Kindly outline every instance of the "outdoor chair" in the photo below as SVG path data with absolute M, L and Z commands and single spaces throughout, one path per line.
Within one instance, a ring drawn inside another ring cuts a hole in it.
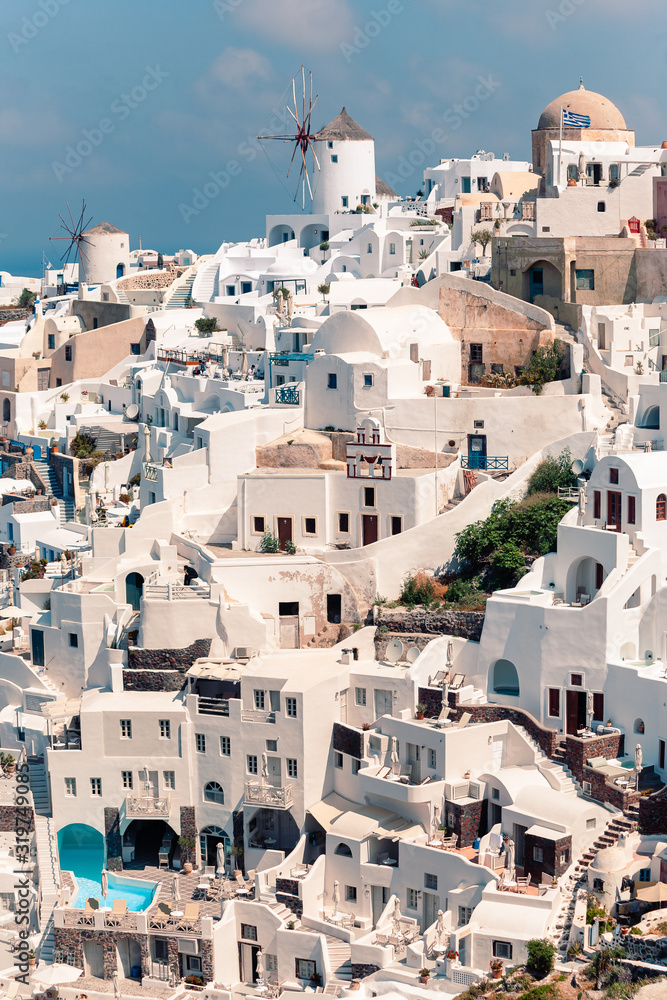
M 158 928 L 165 928 L 169 922 L 171 915 L 171 907 L 165 902 L 159 902 L 156 910 L 152 916 L 150 922 L 151 927 Z
M 199 904 L 194 902 L 185 903 L 184 913 L 177 926 L 179 930 L 192 930 L 199 919 Z
M 106 920 L 107 926 L 120 926 L 122 919 L 127 912 L 127 900 L 117 899 L 113 901 L 112 911 L 107 915 Z
M 94 915 L 99 909 L 99 903 L 98 899 L 94 897 L 86 898 L 83 915 L 80 919 L 79 923 L 93 925 L 94 923 Z
M 471 713 L 465 712 L 461 717 L 456 727 L 458 729 L 462 729 L 466 727 L 470 721 L 471 717 Z
M 527 893 L 530 882 L 530 876 L 517 876 L 516 879 L 517 887 L 516 891 L 520 893 Z
M 456 673 L 453 677 L 450 686 L 450 690 L 457 690 L 464 686 L 465 678 L 465 674 L 461 673 Z

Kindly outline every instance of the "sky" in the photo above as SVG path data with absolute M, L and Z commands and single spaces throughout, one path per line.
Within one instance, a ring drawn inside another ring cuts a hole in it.
M 172 253 L 183 247 L 210 254 L 223 242 L 265 235 L 265 215 L 301 210 L 293 201 L 296 184 L 285 179 L 291 150 L 279 142 L 257 144 L 256 138 L 286 118 L 284 93 L 304 65 L 318 99 L 312 115 L 313 130 L 325 125 L 344 107 L 376 140 L 376 171 L 401 194 L 414 194 L 421 185 L 423 167 L 446 157 L 467 157 L 480 148 L 530 161 L 532 132 L 544 107 L 556 97 L 583 84 L 616 102 L 641 145 L 667 140 L 667 107 L 663 98 L 667 33 L 660 0 L 461 0 L 95 0 L 1 0 L 0 17 L 0 271 L 40 275 L 43 250 L 55 265 L 62 245 L 49 242 L 60 230 L 59 213 L 80 213 L 83 198 L 94 223 L 106 220 L 129 232 L 131 245 Z

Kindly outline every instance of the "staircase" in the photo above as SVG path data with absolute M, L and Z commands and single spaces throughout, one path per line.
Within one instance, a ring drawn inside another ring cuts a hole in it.
M 73 498 L 63 496 L 62 488 L 50 464 L 46 461 L 41 459 L 39 460 L 33 460 L 33 464 L 37 470 L 45 485 L 47 490 L 47 496 L 58 499 L 59 507 L 60 525 L 63 526 L 69 521 L 75 520 L 75 507 Z
M 41 962 L 49 963 L 53 961 L 54 953 L 54 934 L 53 911 L 59 900 L 61 890 L 57 840 L 53 819 L 39 815 L 35 815 L 35 832 L 38 866 L 39 870 L 40 920 L 40 940 L 35 950 Z
M 139 630 L 141 613 L 138 611 L 132 614 L 131 618 L 127 621 L 123 627 L 122 633 L 117 645 L 117 648 L 127 651 L 129 644 L 129 633 Z
M 536 752 L 535 765 L 542 774 L 546 777 L 550 785 L 562 794 L 576 795 L 581 789 L 580 784 L 568 766 L 565 759 L 565 752 L 561 744 L 557 747 L 552 758 L 547 757 L 535 739 L 522 727 L 516 727 L 520 728 L 523 736 Z
M 177 285 L 162 308 L 169 309 L 184 309 L 191 296 L 192 288 L 196 275 L 196 271 L 189 275 L 183 283 Z
M 207 263 L 200 268 L 197 274 L 192 293 L 193 298 L 198 304 L 212 302 L 219 293 L 218 277 L 220 265 L 220 261 L 214 260 Z
M 325 935 L 327 949 L 329 960 L 329 964 L 332 974 L 333 980 L 344 986 L 352 980 L 351 953 L 351 949 L 350 945 L 347 941 Z M 327 986 L 331 985 L 331 980 L 328 981 Z
M 44 763 L 44 757 L 27 757 L 29 769 L 30 786 L 34 802 L 35 814 L 42 816 L 48 816 L 51 812 L 51 807 L 50 792 L 46 770 Z
M 130 301 L 126 295 L 123 290 L 116 286 L 114 290 L 119 304 L 131 305 Z

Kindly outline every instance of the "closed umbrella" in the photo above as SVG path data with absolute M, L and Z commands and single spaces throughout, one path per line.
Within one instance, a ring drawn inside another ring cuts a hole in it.
M 507 838 L 505 849 L 506 859 L 506 867 L 510 881 L 514 881 L 515 857 L 515 846 L 514 842 L 511 838 Z
M 108 874 L 106 869 L 103 869 L 101 875 L 101 893 L 105 901 L 106 906 L 106 898 L 108 895 Z
M 226 867 L 225 864 L 225 851 L 223 842 L 218 842 L 216 848 L 216 867 L 217 873 L 221 876 L 225 874 Z
M 663 903 L 667 901 L 667 884 L 659 882 L 653 885 L 636 890 L 635 894 L 636 898 L 645 902 L 649 902 L 660 903 L 661 909 Z
M 439 823 L 439 810 L 437 804 L 433 806 L 432 823 L 432 827 L 431 840 L 435 841 L 437 838 Z
M 337 909 L 340 902 L 340 897 L 339 882 L 336 880 L 334 880 L 333 887 L 333 893 L 332 897 L 333 905 L 333 910 L 334 916 L 337 912 Z
M 400 901 L 397 895 L 395 898 L 394 907 L 393 919 L 394 923 L 394 929 L 395 933 L 400 933 L 401 910 L 400 905 Z
M 449 670 L 453 664 L 453 654 L 454 648 L 453 643 L 451 639 L 449 639 L 447 644 L 446 665 Z
M 180 888 L 179 879 L 178 875 L 174 875 L 172 883 L 172 897 L 174 902 L 180 902 Z
M 256 966 L 256 981 L 263 980 L 265 973 L 264 963 L 263 956 L 263 952 L 261 948 L 257 953 Z
M 440 944 L 442 943 L 442 938 L 445 932 L 444 915 L 443 911 L 439 909 L 437 914 L 436 933 L 437 939 Z
M 264 751 L 262 754 L 262 782 L 268 779 L 269 775 L 268 766 L 268 759 L 267 755 Z
M 635 763 L 636 785 L 637 790 L 639 785 L 639 780 L 640 774 L 643 768 L 643 753 L 641 744 L 637 743 L 635 749 Z
M 281 290 L 277 292 L 276 301 L 276 313 L 277 317 L 281 318 L 283 310 L 283 294 Z
M 245 379 L 247 375 L 248 369 L 247 352 L 245 346 L 241 353 L 241 366 L 240 370 L 242 379 Z
M 290 291 L 287 298 L 287 326 L 291 325 L 294 307 L 294 300 L 293 293 Z
M 395 737 L 392 737 L 392 747 L 390 755 L 390 760 L 392 764 L 399 765 L 399 755 L 397 747 L 397 741 Z
M 121 1000 L 122 995 L 121 991 L 120 986 L 119 976 L 117 971 L 114 971 L 112 979 L 113 983 L 114 996 L 115 1000 Z

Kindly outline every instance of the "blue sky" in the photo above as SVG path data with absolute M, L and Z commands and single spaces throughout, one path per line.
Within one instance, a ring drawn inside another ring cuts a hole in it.
M 559 94 L 576 87 L 581 73 L 588 89 L 599 91 L 617 103 L 641 144 L 667 140 L 667 112 L 663 101 L 666 39 L 665 22 L 658 0 L 451 0 L 112 0 L 2 0 L 0 7 L 0 270 L 39 274 L 43 249 L 55 263 L 56 251 L 50 241 L 68 200 L 74 211 L 84 197 L 95 222 L 105 219 L 129 231 L 133 249 L 139 242 L 168 253 L 187 246 L 200 253 L 213 252 L 221 242 L 264 234 L 264 214 L 288 211 L 294 206 L 281 177 L 287 166 L 283 149 L 274 144 L 270 161 L 248 141 L 264 129 L 289 82 L 303 64 L 313 71 L 315 91 L 320 94 L 312 124 L 320 128 L 344 106 L 375 137 L 378 174 L 396 177 L 403 159 L 423 144 L 458 103 L 473 107 L 429 157 L 468 156 L 479 148 L 530 160 L 531 132 L 543 107 Z M 420 184 L 421 168 L 399 185 L 400 193 L 413 194 Z M 493 91 L 473 108 L 480 79 Z M 217 194 L 211 173 L 225 185 Z M 194 201 L 196 189 L 210 193 Z

